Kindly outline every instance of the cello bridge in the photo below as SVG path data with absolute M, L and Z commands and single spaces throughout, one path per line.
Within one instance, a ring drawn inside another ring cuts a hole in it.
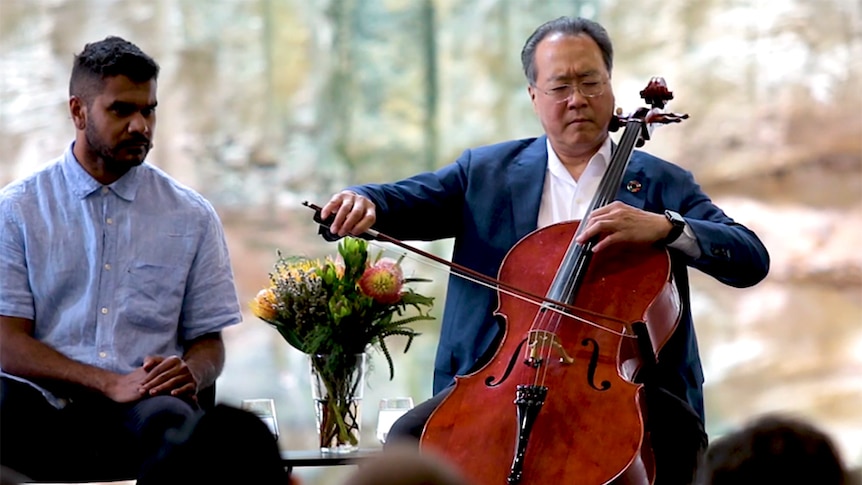
M 544 330 L 531 330 L 528 338 L 527 357 L 525 360 L 525 364 L 535 367 L 540 367 L 543 361 L 543 356 L 548 355 L 552 352 L 556 353 L 559 357 L 559 362 L 568 365 L 572 364 L 574 360 L 566 351 L 557 335 L 552 332 Z

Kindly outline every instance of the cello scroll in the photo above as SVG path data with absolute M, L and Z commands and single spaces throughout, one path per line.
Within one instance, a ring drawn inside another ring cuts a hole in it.
M 636 143 L 637 148 L 643 146 L 646 140 L 649 140 L 652 131 L 656 125 L 678 123 L 689 118 L 689 114 L 666 112 L 662 111 L 668 102 L 673 99 L 673 93 L 668 88 L 663 77 L 653 77 L 648 84 L 639 94 L 651 107 L 651 109 L 641 108 L 626 116 L 622 115 L 622 109 L 618 108 L 616 114 L 611 120 L 608 131 L 614 132 L 632 122 L 643 123 L 640 133 L 640 137 Z

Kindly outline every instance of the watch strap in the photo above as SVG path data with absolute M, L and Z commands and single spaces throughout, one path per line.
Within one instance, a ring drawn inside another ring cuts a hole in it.
M 669 210 L 665 210 L 664 215 L 672 225 L 672 227 L 666 238 L 662 240 L 662 245 L 667 245 L 677 240 L 683 232 L 686 225 L 685 221 L 679 213 Z

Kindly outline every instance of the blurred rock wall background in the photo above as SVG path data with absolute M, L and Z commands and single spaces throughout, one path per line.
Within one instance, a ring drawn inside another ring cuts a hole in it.
M 335 247 L 315 236 L 316 228 L 300 201 L 322 202 L 347 183 L 389 181 L 451 162 L 466 147 L 541 134 L 526 92 L 519 56 L 524 40 L 540 22 L 562 15 L 584 15 L 603 22 L 615 41 L 616 55 L 613 82 L 619 106 L 627 113 L 642 105 L 637 94 L 654 74 L 664 76 L 676 96 L 669 109 L 692 114 L 690 121 L 660 129 L 646 149 L 694 171 L 700 183 L 726 212 L 759 233 L 772 254 L 772 270 L 767 280 L 752 289 L 734 290 L 693 271 L 694 311 L 707 377 L 708 428 L 713 437 L 761 413 L 781 410 L 807 417 L 834 434 L 849 464 L 862 464 L 862 168 L 862 4 L 859 0 L 568 0 L 75 0 L 0 0 L 0 186 L 31 172 L 61 153 L 75 135 L 67 110 L 67 86 L 72 57 L 88 42 L 116 34 L 136 43 L 161 63 L 157 137 L 149 160 L 214 201 L 226 225 L 241 299 L 248 302 L 265 282 L 276 251 L 314 256 L 334 253 Z M 273 397 L 277 400 L 283 448 L 313 448 L 314 423 L 305 359 L 249 313 L 244 324 L 228 331 L 228 366 L 218 386 L 221 400 L 235 403 L 251 397 Z M 373 446 L 377 399 L 410 394 L 417 402 L 428 397 L 438 325 L 427 325 L 409 353 L 396 355 L 396 378 L 390 382 L 383 367 L 371 373 L 365 408 L 366 444 Z M 433 291 L 443 300 L 446 273 L 413 260 L 413 272 L 435 279 Z M 300 470 L 307 483 L 323 483 L 344 470 Z M 448 258 L 448 241 L 423 246 Z

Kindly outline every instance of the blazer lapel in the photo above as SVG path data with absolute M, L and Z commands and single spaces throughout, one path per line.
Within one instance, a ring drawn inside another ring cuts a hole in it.
M 539 137 L 530 145 L 514 158 L 507 175 L 509 189 L 511 194 L 512 211 L 516 241 L 537 228 L 539 208 L 543 191 L 547 162 L 546 136 Z
M 644 209 L 646 201 L 646 195 L 648 191 L 649 180 L 645 174 L 643 159 L 637 151 L 634 151 L 624 174 L 616 199 L 636 208 Z

